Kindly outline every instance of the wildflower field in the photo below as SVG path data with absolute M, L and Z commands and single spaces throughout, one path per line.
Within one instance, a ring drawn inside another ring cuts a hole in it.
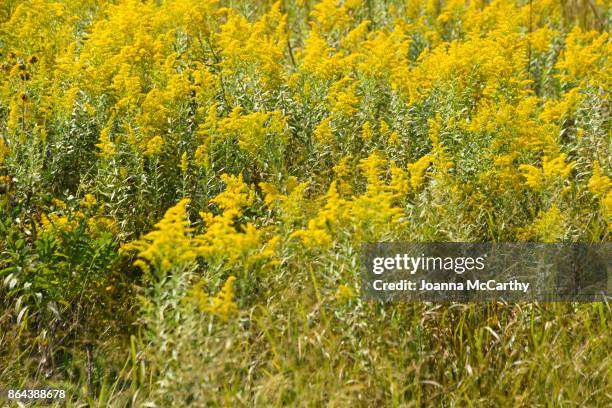
M 6 399 L 6 389 L 65 389 L 65 399 L 21 401 L 22 406 L 111 407 L 297 406 L 490 407 L 603 407 L 612 405 L 612 305 L 608 303 L 380 303 L 360 299 L 361 247 L 365 242 L 610 242 L 612 228 L 611 133 L 612 43 L 609 37 L 612 3 L 608 0 L 131 0 L 0 0 L 0 388 L 1 407 L 18 403 Z

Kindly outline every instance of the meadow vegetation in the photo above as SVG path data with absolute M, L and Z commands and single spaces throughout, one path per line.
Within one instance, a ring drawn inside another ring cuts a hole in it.
M 612 231 L 610 94 L 612 82 L 609 0 L 259 0 L 0 0 L 0 388 L 65 388 L 68 398 L 51 405 L 72 407 L 285 406 L 603 407 L 612 405 L 611 303 L 504 303 L 454 304 L 364 302 L 360 297 L 361 244 L 375 241 L 540 242 L 606 242 Z

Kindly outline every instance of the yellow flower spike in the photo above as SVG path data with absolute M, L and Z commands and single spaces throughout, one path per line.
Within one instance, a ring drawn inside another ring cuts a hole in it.
M 354 170 L 350 163 L 352 158 L 349 156 L 345 156 L 340 160 L 338 164 L 333 167 L 333 170 L 336 176 L 338 187 L 340 194 L 344 196 L 348 196 L 352 194 L 351 177 Z
M 150 156 L 159 155 L 162 151 L 162 150 L 164 143 L 163 139 L 159 136 L 156 136 L 152 138 L 152 139 L 148 141 L 145 152 L 144 151 L 145 155 Z
M 252 204 L 255 198 L 253 190 L 242 181 L 242 176 L 223 175 L 222 179 L 226 184 L 225 190 L 210 201 L 217 204 L 223 212 L 217 216 L 206 212 L 199 213 L 205 224 L 205 232 L 194 237 L 194 247 L 198 255 L 212 262 L 226 260 L 228 266 L 243 260 L 248 264 L 257 258 L 248 259 L 250 255 L 254 254 L 261 248 L 262 234 L 253 224 L 249 223 L 243 226 L 236 226 L 235 221 L 242 213 L 244 207 Z
M 104 232 L 108 232 L 114 235 L 118 233 L 119 231 L 117 223 L 110 217 L 104 216 L 102 207 L 99 207 L 98 214 L 92 217 L 87 219 L 87 223 L 88 231 L 92 236 L 97 237 Z
M 573 88 L 564 94 L 560 100 L 551 100 L 546 102 L 543 110 L 540 114 L 540 118 L 545 121 L 551 122 L 560 120 L 573 115 L 581 102 L 584 98 L 584 96 L 580 94 L 580 88 Z
M 189 290 L 187 294 L 187 299 L 195 304 L 201 312 L 206 312 L 210 306 L 210 298 L 204 287 L 205 287 L 205 280 L 201 279 L 193 284 Z
M 208 170 L 210 165 L 210 157 L 208 153 L 208 145 L 204 144 L 197 147 L 194 156 L 194 163 L 199 167 Z
M 373 31 L 368 35 L 366 40 L 361 42 L 358 49 L 359 53 L 358 58 L 354 58 L 355 64 L 357 69 L 366 76 L 374 78 L 383 78 L 391 83 L 392 88 L 396 89 L 401 86 L 402 82 L 409 81 L 410 74 L 408 57 L 410 40 L 403 28 L 403 25 L 399 24 L 394 26 L 392 32 L 380 31 Z
M 305 183 L 299 183 L 297 177 L 293 176 L 289 176 L 286 181 L 285 184 L 285 189 L 287 193 L 292 194 L 293 194 L 296 189 L 300 189 L 300 194 L 303 190 L 302 186 L 305 186 Z
M 612 183 L 609 177 L 603 174 L 600 166 L 599 161 L 594 161 L 593 166 L 593 172 L 591 177 L 588 182 L 588 188 L 591 193 L 598 196 L 604 196 L 612 187 Z
M 551 41 L 558 33 L 554 30 L 548 27 L 542 27 L 536 30 L 535 30 L 529 34 L 530 45 L 531 45 L 533 52 L 541 53 L 547 51 L 551 45 Z
M 55 198 L 53 198 L 52 201 L 53 206 L 54 206 L 58 209 L 66 209 L 67 207 L 67 203 L 62 200 Z
M 433 157 L 430 155 L 425 155 L 419 159 L 415 162 L 407 165 L 410 175 L 410 185 L 412 189 L 416 191 L 423 185 L 425 178 L 427 169 L 433 162 Z
M 4 139 L 0 137 L 0 164 L 2 164 L 8 156 L 10 154 L 10 150 L 9 148 L 4 141 Z
M 279 194 L 279 192 L 277 188 L 273 185 L 269 183 L 264 182 L 260 182 L 259 185 L 264 195 L 264 203 L 268 206 L 274 202 L 278 198 Z
M 391 180 L 389 184 L 389 188 L 391 192 L 399 197 L 405 196 L 409 192 L 411 185 L 411 183 L 408 177 L 408 174 L 393 161 L 392 160 L 390 169 L 391 173 Z
M 566 216 L 561 212 L 557 206 L 553 206 L 546 211 L 541 211 L 531 225 L 518 231 L 519 238 L 524 239 L 533 239 L 540 240 L 543 242 L 560 242 L 564 237 L 567 225 L 566 224 Z
M 400 139 L 398 133 L 394 131 L 389 136 L 388 141 L 390 145 L 397 146 L 400 144 Z
M 398 205 L 399 201 L 408 189 L 407 174 L 393 163 L 389 163 L 383 159 L 380 153 L 374 152 L 367 158 L 360 161 L 359 167 L 367 182 L 367 187 L 364 194 L 347 198 L 341 198 L 339 190 L 342 180 L 334 180 L 322 200 L 323 204 L 315 216 L 309 220 L 305 229 L 294 231 L 289 237 L 298 239 L 308 248 L 324 249 L 334 245 L 337 239 L 346 234 L 355 240 L 374 239 L 400 226 L 402 222 L 401 218 L 403 211 Z M 388 183 L 383 177 L 387 172 L 387 165 L 390 166 L 391 179 Z M 344 170 L 339 168 L 339 173 Z
M 341 41 L 341 47 L 349 49 L 357 49 L 362 42 L 366 35 L 371 21 L 364 20 L 356 27 L 351 30 Z
M 319 28 L 323 32 L 330 32 L 335 29 L 337 30 L 341 30 L 349 26 L 353 19 L 353 17 L 349 14 L 350 8 L 345 5 L 340 7 L 337 0 L 323 0 L 315 5 L 311 14 Z M 356 0 L 352 0 L 348 3 L 354 3 Z
M 346 218 L 347 210 L 346 201 L 339 196 L 336 181 L 332 181 L 327 193 L 323 198 L 325 204 L 322 210 L 318 213 L 316 217 L 310 220 L 306 229 L 294 231 L 290 236 L 292 238 L 299 238 L 308 247 L 312 248 L 317 247 L 325 248 L 333 243 L 331 233 L 335 232 L 335 225 Z
M 331 118 L 326 118 L 319 123 L 316 128 L 314 132 L 314 138 L 320 143 L 325 144 L 329 144 L 333 142 L 333 132 L 331 126 L 330 127 Z
M 559 156 L 551 160 L 544 156 L 543 167 L 543 174 L 545 179 L 548 180 L 556 176 L 566 180 L 575 165 L 575 162 L 571 162 L 565 165 L 566 155 L 561 153 Z
M 43 214 L 41 218 L 41 230 L 45 232 L 71 232 L 75 230 L 78 226 L 78 219 L 74 219 L 80 217 L 76 213 L 74 218 L 67 215 L 61 216 L 63 215 L 53 213 L 50 214 Z
M 338 285 L 337 291 L 335 295 L 336 300 L 341 301 L 346 301 L 352 299 L 354 296 L 353 290 L 348 286 L 343 284 L 339 284 L 341 285 Z
M 109 134 L 110 134 L 110 128 L 106 126 L 101 132 L 99 138 L 99 143 L 95 145 L 100 149 L 100 156 L 106 159 L 112 158 L 116 153 L 116 148 L 115 143 L 111 142 Z
M 330 111 L 335 114 L 340 116 L 349 117 L 356 112 L 360 102 L 360 98 L 356 95 L 357 83 L 351 78 L 345 77 L 331 85 L 327 98 L 328 103 L 330 107 Z
M 187 174 L 188 166 L 189 164 L 188 159 L 187 152 L 183 152 L 183 153 L 180 160 L 179 167 L 183 175 Z
M 606 195 L 601 201 L 601 206 L 603 213 L 604 217 L 608 220 L 612 219 L 612 191 L 609 191 Z M 609 222 L 609 226 L 612 226 L 612 223 Z
M 332 79 L 338 72 L 344 72 L 345 68 L 342 56 L 333 48 L 329 47 L 321 32 L 317 28 L 312 28 L 307 39 L 300 59 L 300 71 L 326 80 Z M 311 85 L 309 80 L 304 85 L 303 94 L 307 96 L 311 94 Z
M 331 245 L 332 241 L 332 237 L 326 232 L 322 230 L 314 223 L 309 223 L 307 230 L 300 230 L 296 231 L 291 234 L 291 238 L 298 238 L 302 240 L 303 244 L 307 247 L 312 248 L 316 247 L 325 248 Z
M 154 266 L 158 272 L 163 273 L 167 272 L 173 267 L 182 267 L 195 260 L 197 254 L 192 237 L 192 231 L 187 213 L 187 207 L 191 200 L 185 197 L 174 206 L 167 210 L 163 218 L 155 225 L 154 229 L 137 240 L 123 246 L 123 251 L 138 250 L 138 259 L 134 266 L 144 267 L 145 272 L 149 270 L 148 264 Z
M 340 179 L 349 177 L 352 173 L 350 164 L 351 158 L 352 160 L 351 156 L 344 156 L 338 163 L 338 164 L 333 167 L 333 170 L 337 178 L 341 178 Z
M 370 123 L 367 121 L 363 124 L 362 128 L 361 135 L 363 139 L 367 142 L 371 142 L 373 138 L 373 130 Z
M 382 186 L 381 174 L 385 165 L 386 165 L 386 161 L 382 157 L 380 153 L 374 152 L 367 158 L 360 161 L 359 167 L 362 171 L 367 180 L 369 190 L 378 191 Z
M 211 299 L 211 303 L 207 310 L 211 313 L 216 315 L 224 321 L 228 321 L 229 317 L 238 313 L 238 308 L 235 299 L 234 288 L 235 276 L 229 276 L 221 290 L 216 296 Z
M 225 190 L 210 201 L 216 204 L 226 212 L 231 212 L 238 216 L 242 214 L 242 208 L 253 203 L 254 198 L 250 189 L 243 181 L 242 174 L 236 176 L 224 174 L 220 177 L 225 184 Z
M 595 31 L 584 32 L 577 24 L 566 37 L 566 46 L 560 58 L 555 67 L 562 72 L 558 76 L 562 82 L 576 82 L 582 80 L 594 80 L 605 83 L 606 79 L 609 78 L 609 67 L 602 63 L 602 62 L 609 53 L 609 32 L 599 33 Z
M 388 123 L 383 119 L 381 119 L 379 123 L 380 131 L 382 135 L 386 138 L 388 138 L 390 135 L 390 129 Z
M 524 184 L 528 187 L 536 191 L 541 191 L 551 183 L 558 181 L 562 181 L 567 179 L 572 169 L 575 165 L 575 162 L 565 163 L 566 158 L 566 154 L 561 154 L 553 159 L 547 156 L 544 156 L 542 166 L 541 168 L 526 164 L 520 165 L 519 168 L 525 180 Z
M 86 194 L 83 199 L 82 202 L 84 206 L 89 208 L 92 207 L 97 204 L 97 201 L 95 197 L 91 194 Z
M 532 189 L 536 191 L 541 191 L 544 186 L 544 181 L 542 169 L 531 165 L 524 164 L 519 166 L 519 170 L 521 171 L 523 176 L 525 180 L 524 184 Z

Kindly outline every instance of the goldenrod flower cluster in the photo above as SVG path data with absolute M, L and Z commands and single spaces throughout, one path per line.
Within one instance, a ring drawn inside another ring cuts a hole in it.
M 194 284 L 189 291 L 188 295 L 188 299 L 196 305 L 201 311 L 211 313 L 218 316 L 221 320 L 226 321 L 238 312 L 233 286 L 236 279 L 236 276 L 229 276 L 217 295 L 212 297 L 208 295 L 208 294 L 204 288 L 205 283 L 202 279 Z
M 308 327 L 328 305 L 355 299 L 360 280 L 358 254 L 363 243 L 382 241 L 441 241 L 484 242 L 547 241 L 606 242 L 612 231 L 612 193 L 610 143 L 610 99 L 612 72 L 611 1 L 529 0 L 90 0 L 0 0 L 0 265 L 8 271 L 43 271 L 96 269 L 86 284 L 115 288 L 141 286 L 141 279 L 190 277 L 176 284 L 181 297 L 189 292 L 201 309 L 227 320 L 237 313 L 237 304 L 258 305 L 285 295 L 278 287 L 294 277 L 299 293 L 292 298 L 301 314 L 311 282 L 318 301 L 314 320 L 305 312 Z M 248 395 L 257 395 L 259 405 L 298 404 L 288 392 L 270 403 L 265 387 L 250 383 L 241 404 L 254 403 Z M 394 395 L 360 400 L 363 406 L 398 400 L 406 384 L 423 382 L 390 379 L 384 386 Z M 253 378 L 302 384 L 304 378 L 257 374 Z M 347 384 L 362 375 L 356 363 L 343 379 Z M 99 243 L 85 256 L 73 260 L 86 243 Z M 362 394 L 360 384 L 345 395 Z M 368 305 L 354 322 L 371 312 Z M 281 335 L 297 331 L 283 326 Z M 371 357 L 385 355 L 373 347 Z M 133 299 L 130 291 L 115 294 Z
M 0 140 L 0 175 L 26 183 L 28 172 L 19 163 L 30 163 L 30 170 L 56 166 L 44 180 L 52 182 L 69 174 L 67 163 L 83 152 L 94 164 L 94 170 L 86 170 L 84 160 L 75 164 L 99 193 L 83 195 L 81 213 L 55 208 L 36 215 L 43 231 L 74 231 L 86 214 L 97 214 L 86 222 L 93 229 L 115 231 L 123 225 L 122 237 L 135 234 L 126 226 L 138 224 L 118 195 L 142 191 L 141 199 L 163 208 L 171 207 L 168 197 L 198 197 L 193 203 L 185 199 L 169 209 L 152 230 L 124 247 L 137 250 L 139 266 L 165 271 L 200 258 L 214 265 L 250 265 L 297 241 L 309 248 L 330 248 L 342 241 L 355 242 L 410 235 L 426 238 L 428 229 L 421 225 L 441 216 L 454 224 L 459 218 L 484 240 L 482 220 L 494 214 L 506 239 L 524 239 L 526 228 L 540 230 L 567 212 L 566 228 L 597 208 L 597 222 L 609 227 L 611 194 L 606 126 L 610 115 L 602 101 L 610 86 L 609 34 L 599 28 L 570 23 L 560 1 L 496 2 L 435 1 L 394 3 L 381 10 L 361 0 L 307 2 L 309 13 L 297 6 L 305 2 L 275 3 L 249 15 L 218 0 L 94 1 L 31 0 L 3 10 L 0 40 L 3 45 L 0 94 L 2 133 Z M 575 207 L 572 199 L 588 191 L 594 206 Z M 190 222 L 187 215 L 188 204 L 199 210 L 201 221 Z M 310 18 L 309 24 L 300 24 L 300 16 Z
M 151 265 L 159 272 L 167 272 L 174 266 L 183 266 L 196 258 L 197 254 L 192 239 L 192 228 L 188 219 L 187 206 L 191 201 L 188 199 L 183 199 L 167 211 L 163 218 L 155 225 L 154 230 L 141 237 L 137 240 L 124 245 L 123 250 L 128 251 L 134 250 L 138 251 L 138 259 L 135 264 L 147 272 Z

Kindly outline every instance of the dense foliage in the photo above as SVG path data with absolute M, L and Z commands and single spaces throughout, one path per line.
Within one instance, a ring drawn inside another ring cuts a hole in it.
M 246 1 L 210 0 L 0 0 L 0 388 L 66 388 L 69 406 L 331 405 L 336 406 L 602 406 L 612 404 L 610 304 L 379 304 L 359 299 L 361 243 L 376 241 L 491 241 L 598 242 L 610 240 L 612 213 L 610 98 L 612 74 L 609 0 L 326 0 Z

